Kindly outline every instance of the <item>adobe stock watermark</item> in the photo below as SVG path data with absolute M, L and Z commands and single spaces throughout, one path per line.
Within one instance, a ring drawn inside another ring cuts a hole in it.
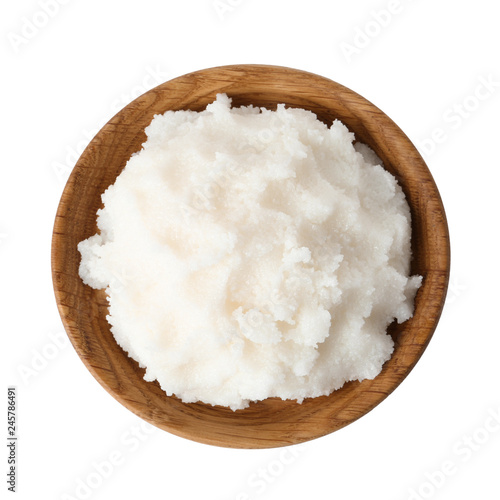
M 372 10 L 370 13 L 370 19 L 360 26 L 356 26 L 352 39 L 348 42 L 343 40 L 340 44 L 340 48 L 348 64 L 352 62 L 353 57 L 357 56 L 370 46 L 377 37 L 392 24 L 394 18 L 403 12 L 405 8 L 405 4 L 410 4 L 413 0 L 389 0 L 385 8 L 378 10 Z
M 164 82 L 169 78 L 169 74 L 157 65 L 153 68 L 148 65 L 145 69 L 144 75 L 140 83 L 131 88 L 128 92 L 121 93 L 119 97 L 112 101 L 110 105 L 109 112 L 97 122 L 95 128 L 88 130 L 83 130 L 81 139 L 76 144 L 66 146 L 64 159 L 52 162 L 51 168 L 59 184 L 63 186 L 67 179 L 78 159 L 92 139 L 111 117 L 136 98 L 151 89 Z
M 35 12 L 28 16 L 23 16 L 20 20 L 20 26 L 17 32 L 9 32 L 7 36 L 11 47 L 15 54 L 16 54 L 33 39 L 49 24 L 51 20 L 57 16 L 61 8 L 69 3 L 72 0 L 39 0 L 37 3 L 39 8 Z
M 248 476 L 245 489 L 241 491 L 235 496 L 235 500 L 252 500 L 265 492 L 283 476 L 289 469 L 303 454 L 306 449 L 306 445 L 296 445 L 290 447 L 284 448 L 280 450 L 277 456 L 259 468 Z
M 486 444 L 500 432 L 500 404 L 496 409 L 490 408 L 483 422 L 470 433 L 462 435 L 453 445 L 451 451 L 453 456 L 441 462 L 438 467 L 431 471 L 424 474 L 425 478 L 417 487 L 409 489 L 407 500 L 427 500 L 431 498 L 449 481 L 451 477 L 455 476 Z
M 247 340 L 259 344 L 277 343 L 281 340 L 282 334 L 274 322 L 278 319 L 293 325 L 299 312 L 297 306 L 290 305 L 290 297 L 294 297 L 313 275 L 314 270 L 306 270 L 298 272 L 294 270 L 285 273 L 280 284 L 263 292 L 258 305 L 244 309 L 242 305 L 231 311 L 231 315 L 233 327 L 222 331 L 221 335 L 216 336 L 215 342 L 220 346 L 227 346 L 240 343 Z M 192 343 L 197 343 L 200 338 L 210 337 L 214 332 L 204 327 L 192 329 L 188 334 L 183 336 L 182 341 L 187 350 Z M 309 249 L 303 247 L 299 249 L 310 253 Z
M 29 361 L 18 365 L 17 370 L 24 384 L 28 385 L 37 379 L 42 372 L 46 371 L 50 364 L 55 361 L 70 343 L 66 333 L 62 330 L 48 333 L 48 339 L 42 347 L 36 349 L 32 348 L 29 355 Z
M 445 303 L 447 305 L 455 303 L 460 296 L 462 296 L 464 292 L 468 289 L 468 286 L 463 282 L 461 278 L 456 276 L 452 275 L 449 282 L 448 286 L 448 290 Z
M 225 189 L 238 178 L 242 177 L 246 171 L 244 165 L 232 162 L 228 160 L 225 164 L 220 165 L 216 170 L 207 164 L 208 178 L 204 182 L 194 188 L 189 203 L 186 203 L 181 206 L 181 212 L 185 223 L 190 223 L 192 216 L 196 217 L 200 212 L 213 210 L 218 199 Z M 257 154 L 273 142 L 275 135 L 274 131 L 268 128 L 264 128 L 254 135 L 250 135 L 246 138 L 246 142 L 237 145 L 238 152 L 246 155 L 251 154 Z
M 114 294 L 120 294 L 124 292 L 128 289 L 130 289 L 130 285 L 134 283 L 137 279 L 139 277 L 137 269 L 127 268 L 122 266 L 110 272 L 110 277 L 106 287 L 106 292 Z
M 244 309 L 241 305 L 231 311 L 231 319 L 233 327 L 223 331 L 215 339 L 216 344 L 220 346 L 227 346 L 240 343 L 247 340 L 259 344 L 277 343 L 282 338 L 282 334 L 275 324 L 277 318 L 290 324 L 295 324 L 295 318 L 298 314 L 296 306 L 290 305 L 290 296 L 293 297 L 313 273 L 312 269 L 309 275 L 307 271 L 298 272 L 293 270 L 285 274 L 280 284 L 263 292 L 258 305 Z M 189 331 L 188 335 L 183 335 L 182 342 L 187 350 L 192 343 L 198 343 L 199 339 L 212 336 L 214 332 L 204 327 Z M 299 250 L 307 250 L 303 247 Z
M 75 484 L 71 493 L 64 493 L 60 495 L 60 500 L 85 500 L 91 498 L 95 491 L 99 489 L 115 472 L 118 469 L 129 460 L 131 455 L 141 448 L 141 447 L 158 429 L 144 421 L 133 425 L 127 430 L 120 435 L 119 444 L 105 455 L 96 460 L 92 461 L 86 472 L 74 479 Z
M 427 137 L 416 141 L 417 147 L 423 156 L 429 157 L 434 154 L 438 147 L 447 141 L 454 132 L 461 128 L 480 108 L 487 101 L 495 95 L 500 86 L 500 82 L 495 76 L 491 74 L 487 76 L 478 76 L 474 89 L 463 97 L 460 101 L 445 109 L 441 116 L 441 122 L 440 126 L 435 127 Z
M 239 6 L 243 3 L 243 0 L 213 0 L 212 5 L 219 19 L 222 21 L 225 19 L 226 14 L 231 13 Z

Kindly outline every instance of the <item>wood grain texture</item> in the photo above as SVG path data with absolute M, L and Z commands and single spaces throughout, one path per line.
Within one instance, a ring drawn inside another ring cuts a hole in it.
M 107 391 L 135 414 L 158 427 L 177 435 L 207 444 L 243 448 L 264 448 L 290 445 L 319 437 L 340 429 L 367 413 L 389 395 L 409 373 L 424 351 L 437 325 L 444 303 L 449 275 L 450 260 L 449 237 L 444 209 L 434 181 L 422 158 L 404 133 L 381 111 L 362 97 L 335 82 L 316 75 L 288 68 L 257 65 L 239 65 L 207 69 L 171 80 L 142 95 L 114 116 L 93 139 L 78 161 L 65 187 L 56 216 L 52 244 L 52 272 L 56 300 L 64 325 L 74 347 L 89 370 Z M 393 324 L 388 328 L 395 341 L 395 353 L 375 379 L 349 383 L 329 396 L 307 399 L 302 404 L 273 398 L 251 404 L 249 408 L 236 411 L 201 403 L 185 404 L 175 397 L 167 397 L 157 384 L 143 381 L 144 372 L 115 342 L 106 319 L 107 303 L 105 293 L 85 286 L 78 276 L 79 256 L 77 244 L 97 231 L 96 212 L 101 206 L 101 195 L 115 180 L 132 154 L 140 149 L 146 138 L 144 130 L 155 114 L 181 109 L 202 110 L 220 92 L 228 93 L 235 106 L 252 104 L 273 109 L 280 103 L 311 110 L 327 124 L 338 118 L 356 135 L 356 139 L 369 145 L 380 156 L 388 170 L 397 177 L 407 197 L 412 212 L 412 273 L 423 275 L 424 281 L 416 299 L 414 318 L 401 325 Z

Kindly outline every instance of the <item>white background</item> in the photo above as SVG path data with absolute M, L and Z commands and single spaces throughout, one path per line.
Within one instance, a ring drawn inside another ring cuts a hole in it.
M 1 121 L 0 240 L 3 415 L 7 407 L 6 386 L 18 386 L 18 493 L 19 499 L 201 498 L 217 500 L 326 498 L 331 499 L 500 499 L 500 390 L 498 306 L 498 160 L 500 85 L 498 13 L 492 0 L 456 1 L 407 0 L 309 1 L 221 0 L 217 9 L 212 0 L 181 1 L 63 0 L 47 0 L 45 15 L 39 0 L 4 2 L 1 18 Z M 231 450 L 199 444 L 148 427 L 116 401 L 94 380 L 63 335 L 52 291 L 50 268 L 51 230 L 57 206 L 69 170 L 94 131 L 137 95 L 164 81 L 197 69 L 236 63 L 276 64 L 311 71 L 338 81 L 366 97 L 392 117 L 420 149 L 433 174 L 447 210 L 452 246 L 452 273 L 447 303 L 433 340 L 412 373 L 392 395 L 369 414 L 342 430 L 299 447 L 282 450 Z M 7 447 L 0 455 L 6 471 Z M 114 459 L 113 471 L 101 463 Z M 2 497 L 8 486 L 2 473 Z

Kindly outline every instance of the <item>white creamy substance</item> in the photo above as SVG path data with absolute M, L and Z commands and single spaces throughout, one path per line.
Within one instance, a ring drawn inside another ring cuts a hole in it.
M 252 401 L 273 397 L 299 400 L 329 394 L 348 381 L 375 377 L 393 352 L 393 341 L 385 330 L 394 319 L 401 323 L 412 316 L 414 297 L 422 278 L 410 275 L 410 212 L 402 190 L 367 146 L 353 144 L 354 136 L 337 120 L 329 128 L 308 111 L 278 106 L 277 112 L 255 107 L 231 108 L 230 99 L 223 93 L 202 112 L 170 111 L 155 117 L 146 132 L 148 138 L 140 152 L 132 156 L 115 183 L 101 196 L 105 207 L 98 212 L 99 233 L 77 245 L 82 257 L 79 276 L 93 288 L 105 288 L 109 297 L 109 324 L 118 344 L 146 370 L 145 380 L 157 380 L 168 395 L 174 394 L 186 402 L 200 401 L 241 410 Z

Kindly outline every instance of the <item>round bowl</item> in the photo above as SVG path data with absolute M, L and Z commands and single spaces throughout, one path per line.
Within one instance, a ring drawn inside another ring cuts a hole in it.
M 424 351 L 437 325 L 444 303 L 449 275 L 450 259 L 449 238 L 445 214 L 438 190 L 428 169 L 413 144 L 391 119 L 367 100 L 343 86 L 321 76 L 289 68 L 260 65 L 236 65 L 207 69 L 188 74 L 162 84 L 136 99 L 119 112 L 100 130 L 80 157 L 67 182 L 56 215 L 52 244 L 52 271 L 56 300 L 64 326 L 75 349 L 91 373 L 110 394 L 135 414 L 152 424 L 176 435 L 207 444 L 239 448 L 268 448 L 294 444 L 317 438 L 342 428 L 367 413 L 388 396 L 409 373 Z M 85 286 L 78 275 L 80 256 L 76 248 L 79 242 L 96 233 L 96 212 L 101 206 L 101 195 L 115 180 L 132 154 L 140 149 L 146 138 L 144 130 L 155 115 L 170 110 L 202 110 L 221 92 L 227 93 L 235 106 L 252 104 L 272 109 L 279 103 L 310 110 L 328 125 L 335 119 L 341 120 L 355 135 L 356 139 L 370 146 L 384 162 L 386 169 L 396 176 L 406 195 L 412 215 L 412 274 L 423 275 L 423 283 L 417 294 L 413 318 L 400 325 L 393 323 L 388 329 L 395 342 L 394 353 L 375 379 L 348 383 L 328 396 L 307 399 L 300 405 L 296 401 L 271 398 L 251 404 L 248 408 L 234 412 L 229 408 L 198 403 L 187 404 L 174 397 L 167 397 L 157 382 L 146 382 L 143 378 L 144 371 L 115 342 L 106 319 L 108 308 L 105 292 Z

